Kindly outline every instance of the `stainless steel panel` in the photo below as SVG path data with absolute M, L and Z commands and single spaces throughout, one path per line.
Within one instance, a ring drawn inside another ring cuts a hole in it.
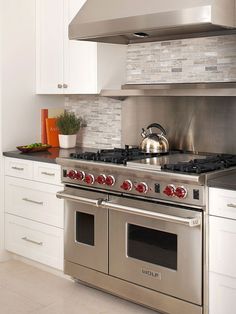
M 71 179 L 67 177 L 62 177 L 62 181 L 67 184 L 78 186 L 85 188 L 100 190 L 104 192 L 107 191 L 114 192 L 118 194 L 123 193 L 137 197 L 160 200 L 171 203 L 186 204 L 197 207 L 202 207 L 205 203 L 205 197 L 204 188 L 205 176 L 194 175 L 176 174 L 169 172 L 164 172 L 149 170 L 140 170 L 122 166 L 113 166 L 109 164 L 93 163 L 95 162 L 88 163 L 70 160 L 64 160 L 67 164 L 71 164 L 72 169 L 85 171 L 87 173 L 93 173 L 95 177 L 96 177 L 102 173 L 106 175 L 113 175 L 116 181 L 113 186 L 101 185 L 96 182 L 92 185 L 89 185 L 85 182 Z M 184 186 L 187 190 L 187 194 L 186 198 L 182 199 L 175 197 L 168 197 L 163 191 L 168 184 L 173 184 L 176 186 Z M 147 192 L 142 194 L 135 190 L 135 185 L 140 182 L 145 182 L 149 188 Z M 122 184 L 127 179 L 131 180 L 133 184 L 132 190 L 126 192 L 120 188 Z M 194 190 L 199 190 L 199 199 L 194 199 L 193 194 Z M 94 204 L 101 203 L 100 200 L 95 199 Z M 69 171 L 71 167 L 65 167 L 62 169 Z M 159 187 L 157 190 L 157 184 Z
M 202 305 L 202 278 L 203 274 L 202 261 L 202 225 L 194 228 L 174 222 L 169 222 L 157 219 L 148 218 L 141 214 L 123 213 L 113 211 L 111 206 L 109 217 L 109 273 L 114 276 L 163 293 L 200 305 Z M 132 224 L 152 229 L 177 235 L 177 271 L 171 269 L 129 257 L 127 251 L 127 224 Z M 153 211 L 163 213 L 172 216 L 201 218 L 201 212 L 190 211 L 179 208 L 165 207 L 157 204 L 153 204 L 131 200 L 118 199 L 118 204 L 136 208 L 147 210 L 151 207 Z M 141 269 L 146 269 L 155 274 L 161 274 L 158 276 L 148 276 L 143 273 Z
M 154 122 L 160 123 L 165 128 L 171 149 L 181 149 L 189 151 L 200 152 L 231 153 L 236 155 L 236 142 L 233 135 L 236 134 L 236 126 L 235 122 L 236 112 L 236 97 L 227 98 L 223 97 L 135 97 L 130 97 L 125 100 L 122 109 L 122 144 L 139 145 L 142 139 L 140 134 L 142 127 L 145 127 Z
M 190 33 L 197 33 L 235 27 L 234 0 L 188 0 L 174 1 L 168 0 L 164 2 L 155 0 L 148 0 L 148 2 L 144 0 L 128 0 L 111 1 L 105 0 L 88 0 L 70 24 L 69 29 L 69 39 L 86 40 L 110 43 L 118 43 L 127 44 L 133 41 L 138 42 L 143 42 L 147 39 L 156 41 L 158 37 Z M 148 34 L 146 36 L 134 36 L 139 32 Z
M 108 273 L 108 210 L 104 208 L 99 208 L 94 205 L 89 205 L 84 202 L 75 201 L 71 200 L 66 200 L 65 203 L 65 248 L 64 255 L 66 260 L 106 273 Z M 76 212 L 85 213 L 89 214 L 94 216 L 94 235 L 95 241 L 94 246 L 89 245 L 77 242 L 76 239 L 76 222 L 75 220 L 76 216 Z M 68 188 L 66 194 L 78 195 L 78 197 L 82 197 L 84 199 L 98 200 L 102 198 L 106 200 L 106 195 L 98 193 L 86 191 L 82 191 Z
M 174 154 L 173 152 L 173 154 L 156 157 L 149 158 L 137 160 L 127 162 L 127 166 L 130 168 L 137 169 L 144 169 L 149 170 L 147 169 L 154 171 L 161 170 L 161 166 L 165 165 L 166 164 L 175 164 L 181 162 L 188 162 L 197 158 L 202 159 L 206 158 L 206 156 L 202 154 L 197 155 L 193 154 L 187 154 L 189 153 L 183 154 Z
M 131 84 L 123 85 L 120 90 L 107 90 L 105 89 L 101 91 L 100 95 L 106 97 L 116 98 L 121 99 L 125 99 L 128 97 L 155 97 L 166 96 L 170 97 L 177 96 L 189 96 L 201 97 L 205 96 L 210 97 L 218 97 L 223 96 L 232 97 L 236 96 L 236 83 L 232 82 L 220 82 L 218 83 L 191 83 L 169 84 L 154 84 L 138 85 Z
M 70 262 L 65 261 L 65 273 L 79 280 L 88 285 L 95 287 L 131 301 L 155 310 L 162 313 L 175 314 L 203 314 L 203 310 L 201 306 L 198 306 L 164 294 L 162 294 L 153 290 L 147 289 L 141 286 L 133 284 L 117 278 L 98 272 L 92 270 Z

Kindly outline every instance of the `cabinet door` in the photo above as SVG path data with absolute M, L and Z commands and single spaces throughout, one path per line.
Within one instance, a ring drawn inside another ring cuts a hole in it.
M 36 0 L 36 61 L 37 85 L 36 89 L 38 94 L 63 94 L 63 63 L 64 55 L 63 51 L 64 39 L 64 0 Z
M 65 84 L 64 93 L 73 94 L 92 94 L 98 92 L 97 87 L 97 43 L 91 42 L 85 42 L 81 41 L 69 40 L 68 35 L 68 27 L 70 22 L 78 12 L 83 5 L 87 0 L 64 0 L 65 21 L 64 26 L 64 82 Z
M 236 262 L 236 253 L 235 249 L 236 245 L 236 221 L 234 220 L 225 219 L 211 216 L 209 220 L 210 235 L 210 248 L 209 255 L 210 263 L 209 268 L 210 266 L 210 271 L 222 274 L 228 276 L 236 278 L 236 267 L 235 269 Z
M 236 191 L 216 188 L 209 188 L 209 211 L 210 215 L 233 219 L 236 219 Z
M 209 280 L 209 314 L 232 314 L 236 312 L 235 310 L 236 288 L 236 279 L 229 277 L 213 273 L 210 273 Z
M 32 161 L 14 158 L 9 158 L 5 157 L 5 175 L 10 176 L 26 179 L 33 179 L 33 170 L 34 164 Z
M 5 248 L 9 251 L 25 257 L 61 270 L 63 269 L 63 252 L 64 248 L 63 239 L 63 229 L 58 228 L 26 219 L 13 215 L 5 214 Z
M 49 225 L 55 226 L 60 228 L 64 228 L 64 202 L 56 197 L 56 193 L 62 188 L 49 184 L 37 182 L 29 180 L 23 180 L 19 178 L 15 178 L 6 176 L 5 179 L 5 212 Z

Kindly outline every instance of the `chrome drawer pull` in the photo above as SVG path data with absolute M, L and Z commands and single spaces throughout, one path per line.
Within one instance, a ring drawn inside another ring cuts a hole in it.
M 39 205 L 43 205 L 43 202 L 36 201 L 26 198 L 24 198 L 21 200 L 32 203 Z
M 21 167 L 12 166 L 14 167 L 10 167 L 14 170 L 23 171 L 25 169 L 23 168 L 19 168 Z
M 236 208 L 236 204 L 231 203 L 226 205 L 228 206 L 226 207 L 235 208 Z
M 49 176 L 55 176 L 55 173 L 43 172 L 41 172 L 41 174 Z
M 196 227 L 201 225 L 201 218 L 199 217 L 193 217 L 187 218 L 169 215 L 155 212 L 151 212 L 144 210 L 121 205 L 112 203 L 105 201 L 103 201 L 101 205 L 106 208 L 108 208 L 116 210 L 121 212 L 137 214 L 138 215 L 149 218 L 153 218 L 164 221 L 169 222 L 182 224 L 191 227 Z
M 21 239 L 27 242 L 29 242 L 35 244 L 39 246 L 43 246 L 43 242 L 39 242 L 26 238 L 28 237 L 25 237 L 21 238 Z

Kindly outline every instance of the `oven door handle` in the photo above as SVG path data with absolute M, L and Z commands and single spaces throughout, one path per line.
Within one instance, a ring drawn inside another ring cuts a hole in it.
M 192 217 L 186 218 L 175 216 L 159 213 L 155 212 L 151 212 L 144 210 L 126 206 L 120 205 L 105 201 L 102 201 L 101 205 L 106 208 L 109 208 L 118 211 L 128 213 L 137 214 L 143 216 L 143 217 L 152 218 L 169 222 L 182 224 L 191 227 L 196 227 L 201 225 L 201 218 L 199 217 Z
M 72 194 L 67 194 L 63 191 L 59 192 L 57 192 L 56 197 L 60 199 L 64 199 L 66 200 L 73 201 L 81 203 L 83 203 L 99 207 L 101 204 L 103 200 L 104 199 L 92 199 L 78 196 L 70 195 Z

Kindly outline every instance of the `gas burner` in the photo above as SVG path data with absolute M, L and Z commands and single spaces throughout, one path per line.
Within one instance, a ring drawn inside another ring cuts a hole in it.
M 221 154 L 219 155 L 211 156 L 209 157 L 190 160 L 189 162 L 179 162 L 175 164 L 166 164 L 162 166 L 162 170 L 164 170 L 174 172 L 181 172 L 193 174 L 199 174 L 217 170 L 219 170 L 236 166 L 236 155 L 225 154 Z
M 153 157 L 160 156 L 160 154 L 152 154 L 143 152 L 140 148 L 136 147 L 131 147 L 127 145 L 126 145 L 124 149 L 123 148 L 105 149 L 98 150 L 97 152 L 93 152 L 75 153 L 70 154 L 70 158 L 74 159 L 92 161 L 97 161 L 101 162 L 126 165 L 127 161 L 136 160 Z

